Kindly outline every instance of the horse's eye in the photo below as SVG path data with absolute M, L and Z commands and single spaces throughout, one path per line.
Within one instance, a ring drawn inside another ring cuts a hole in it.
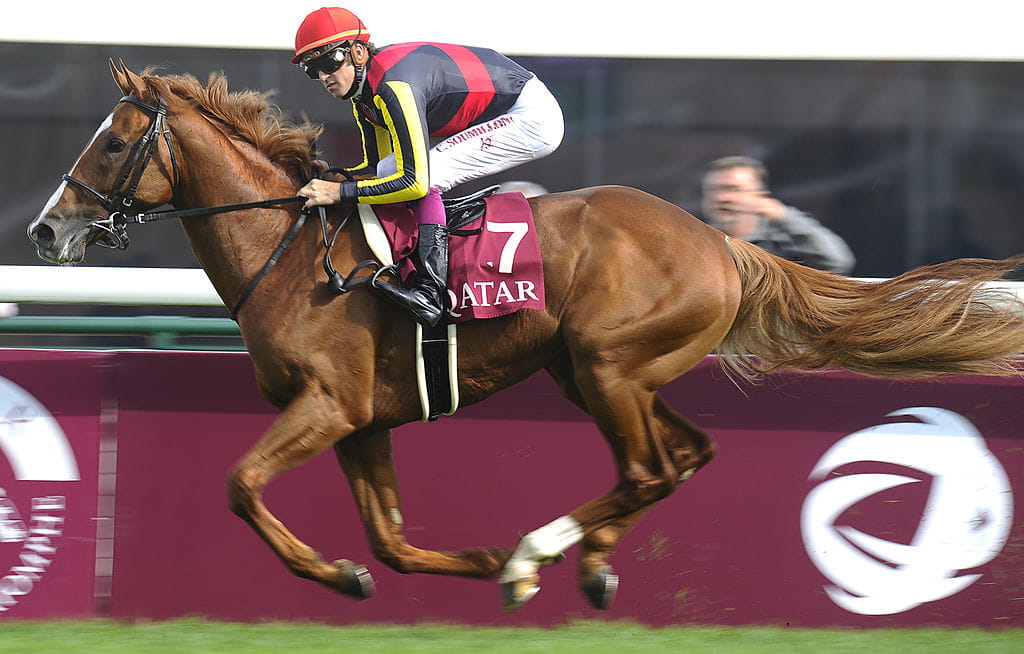
M 118 153 L 123 151 L 125 147 L 125 142 L 119 139 L 111 139 L 107 146 L 108 151 L 114 153 Z

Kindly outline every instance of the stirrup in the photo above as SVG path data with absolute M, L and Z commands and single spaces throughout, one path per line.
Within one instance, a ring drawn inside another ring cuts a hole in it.
M 386 266 L 381 266 L 370 278 L 370 286 L 375 289 L 380 290 L 382 286 L 387 285 L 395 286 L 391 284 L 379 280 L 379 278 L 382 274 L 387 273 L 397 277 L 399 276 L 399 270 L 397 264 L 391 264 Z

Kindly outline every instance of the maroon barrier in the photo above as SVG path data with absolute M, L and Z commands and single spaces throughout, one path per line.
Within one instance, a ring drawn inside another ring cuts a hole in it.
M 109 562 L 111 528 L 109 505 L 98 503 L 98 492 L 103 410 L 108 356 L 86 353 L 23 351 L 0 352 L 0 618 L 48 618 L 89 616 L 95 613 L 97 567 Z M 111 479 L 113 460 L 105 458 L 104 481 Z
M 611 558 L 622 584 L 611 612 L 590 610 L 575 586 L 575 549 L 566 562 L 542 570 L 542 592 L 515 615 L 502 613 L 496 582 L 395 573 L 372 559 L 348 489 L 330 452 L 271 483 L 266 503 L 290 529 L 329 558 L 347 558 L 368 564 L 378 583 L 378 597 L 358 603 L 291 575 L 246 525 L 227 510 L 224 480 L 229 469 L 273 419 L 275 413 L 257 393 L 247 356 L 229 353 L 125 352 L 94 354 L 0 352 L 0 374 L 35 394 L 77 444 L 96 438 L 101 394 L 89 384 L 100 382 L 116 403 L 117 483 L 112 586 L 104 611 L 117 618 L 166 618 L 191 615 L 230 620 L 301 619 L 336 623 L 444 621 L 478 624 L 552 624 L 580 618 L 627 619 L 654 625 L 689 623 L 873 627 L 924 625 L 1024 626 L 1024 522 L 1013 516 L 1013 501 L 1024 489 L 1024 461 L 1019 380 L 961 379 L 926 384 L 871 380 L 847 374 L 773 376 L 757 386 L 731 384 L 709 360 L 662 392 L 668 403 L 710 432 L 721 445 L 717 459 L 647 515 Z M 435 549 L 515 545 L 519 533 L 540 527 L 614 484 L 611 456 L 595 426 L 559 395 L 547 377 L 536 376 L 454 416 L 394 430 L 406 530 L 412 544 Z M 89 602 L 66 608 L 41 592 L 59 580 L 56 557 L 43 580 L 6 615 L 33 608 L 37 615 L 79 614 Z M 95 550 L 95 532 L 72 543 Z M 51 370 L 23 361 L 63 362 Z M 17 381 L 8 367 L 22 365 Z M 60 575 L 83 575 L 67 567 Z

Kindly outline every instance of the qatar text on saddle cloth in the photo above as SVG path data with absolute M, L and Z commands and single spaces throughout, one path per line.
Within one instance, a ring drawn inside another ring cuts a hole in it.
M 462 232 L 480 230 L 479 234 L 470 236 L 451 235 L 449 241 L 449 278 L 450 320 L 455 323 L 501 316 L 523 309 L 544 309 L 545 303 L 542 262 L 531 209 L 525 197 L 519 193 L 503 193 L 486 197 L 486 215 L 457 229 Z M 407 282 L 415 272 L 415 266 L 409 255 L 415 251 L 417 237 L 415 217 L 404 204 L 374 206 L 375 212 L 389 240 L 403 280 Z

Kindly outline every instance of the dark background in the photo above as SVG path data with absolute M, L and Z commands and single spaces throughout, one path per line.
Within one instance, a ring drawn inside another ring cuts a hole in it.
M 700 180 L 706 161 L 727 154 L 748 154 L 765 160 L 771 172 L 773 190 L 780 199 L 811 213 L 847 240 L 858 258 L 854 276 L 887 277 L 925 263 L 972 255 L 1003 257 L 1024 251 L 1024 233 L 1019 210 L 1024 189 L 1024 67 L 1013 62 L 789 61 L 515 57 L 545 80 L 563 106 L 567 127 L 565 142 L 552 156 L 485 181 L 455 189 L 452 194 L 509 179 L 532 179 L 555 191 L 600 184 L 637 186 L 700 215 Z M 287 51 L 3 43 L 0 47 L 0 213 L 0 264 L 39 264 L 24 232 L 119 96 L 107 69 L 107 57 L 121 58 L 135 71 L 154 64 L 171 73 L 191 73 L 204 80 L 211 71 L 225 71 L 232 89 L 275 90 L 274 101 L 296 119 L 304 114 L 328 127 L 319 147 L 333 165 L 350 165 L 361 157 L 348 103 L 336 101 L 292 66 Z M 132 247 L 124 253 L 93 248 L 85 264 L 111 266 L 192 267 L 196 264 L 177 223 L 135 226 Z

